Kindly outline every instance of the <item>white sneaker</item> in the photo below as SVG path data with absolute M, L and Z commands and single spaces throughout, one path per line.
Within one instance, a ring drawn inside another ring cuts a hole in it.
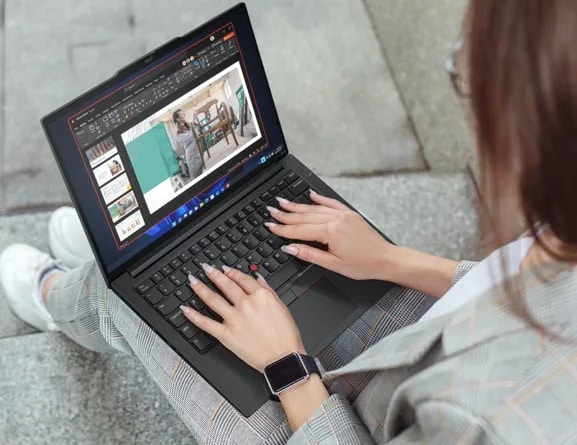
M 63 207 L 56 210 L 52 215 L 49 222 L 49 243 L 52 254 L 66 266 L 71 269 L 78 267 L 87 262 L 94 260 L 94 256 L 87 238 L 75 209 L 70 207 Z
M 40 280 L 48 270 L 60 268 L 57 262 L 47 254 L 33 247 L 23 244 L 13 244 L 4 250 L 0 256 L 0 280 L 4 288 L 8 302 L 12 310 L 19 318 L 38 329 L 44 331 L 59 331 L 47 309 L 40 293 Z

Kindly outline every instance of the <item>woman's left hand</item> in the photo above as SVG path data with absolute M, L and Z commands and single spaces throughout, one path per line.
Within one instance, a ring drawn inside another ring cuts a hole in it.
M 222 322 L 215 321 L 186 306 L 182 309 L 186 317 L 199 328 L 214 337 L 242 360 L 260 372 L 269 364 L 293 352 L 306 353 L 296 323 L 287 307 L 262 278 L 258 280 L 235 269 L 226 268 L 225 274 L 211 266 L 203 265 L 207 275 L 220 290 L 226 299 L 215 292 L 194 277 L 189 276 L 191 287 L 210 309 L 222 317 Z

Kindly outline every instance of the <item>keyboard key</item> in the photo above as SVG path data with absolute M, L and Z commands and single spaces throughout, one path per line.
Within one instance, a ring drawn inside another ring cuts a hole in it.
M 161 272 L 166 276 L 168 276 L 173 273 L 172 272 L 173 270 L 171 266 L 167 265 L 165 265 L 162 269 L 161 267 Z
M 256 250 L 257 253 L 266 258 L 273 254 L 274 252 L 273 248 L 267 244 L 263 242 Z
M 235 214 L 235 218 L 239 221 L 241 221 L 247 217 L 247 214 L 242 210 Z
M 270 219 L 271 217 L 269 212 L 268 211 L 265 207 L 263 207 L 258 210 L 258 214 L 264 219 Z
M 251 204 L 244 206 L 243 211 L 248 215 L 249 215 L 255 211 L 255 206 L 254 208 Z
M 267 239 L 271 235 L 269 231 L 264 227 L 261 226 L 253 232 L 253 234 L 259 241 L 263 241 Z
M 277 289 L 303 268 L 301 267 L 297 261 L 291 260 L 284 265 L 278 270 L 269 278 L 267 280 L 268 284 L 274 289 Z
M 142 294 L 148 291 L 154 284 L 152 280 L 148 279 L 145 280 L 145 281 L 139 284 L 136 288 L 137 291 Z
M 208 264 L 210 262 L 208 258 L 202 253 L 198 255 L 193 259 L 194 264 L 200 269 L 202 268 L 201 264 L 204 263 Z
M 192 290 L 187 286 L 189 285 L 184 285 L 176 290 L 174 294 L 177 298 L 183 302 L 185 302 L 194 295 L 193 294 Z
M 187 277 L 191 274 L 194 275 L 199 271 L 199 269 L 194 263 L 190 262 L 189 262 L 182 267 L 181 270 Z
M 251 200 L 251 204 L 255 209 L 261 206 L 262 206 L 263 202 L 259 199 L 257 198 L 252 201 Z
M 250 235 L 243 240 L 243 244 L 250 250 L 252 250 L 258 246 L 259 242 L 253 235 Z
M 191 343 L 199 352 L 203 352 L 212 344 L 211 340 L 203 333 L 201 332 L 195 336 L 191 341 Z
M 258 213 L 254 213 L 254 214 L 248 217 L 247 221 L 255 227 L 259 226 L 263 221 L 263 219 Z
M 187 278 L 185 274 L 184 273 L 180 271 L 176 271 L 176 272 L 169 276 L 170 281 L 176 286 L 180 286 L 186 283 L 187 282 Z
M 283 180 L 287 182 L 289 184 L 291 184 L 298 179 L 298 175 L 293 171 L 291 170 L 288 174 L 283 177 Z
M 198 243 L 201 248 L 205 248 L 209 246 L 211 243 L 209 239 L 205 237 L 204 236 Z
M 177 259 L 173 259 L 170 263 L 170 265 L 173 269 L 177 269 L 181 267 L 183 262 L 176 258 Z
M 219 251 L 215 246 L 211 246 L 204 251 L 204 253 L 210 260 L 214 260 L 219 257 L 220 253 L 220 249 Z
M 240 233 L 246 236 L 246 235 L 250 234 L 254 227 L 247 221 L 242 221 L 237 227 Z
M 205 284 L 210 284 L 211 282 L 211 281 L 208 277 L 204 271 L 202 271 L 198 274 L 197 278 L 203 282 Z
M 257 265 L 261 263 L 263 259 L 261 255 L 259 253 L 255 252 L 251 252 L 246 258 L 247 261 L 252 264 L 257 264 Z
M 300 195 L 301 194 L 306 190 L 309 188 L 309 184 L 305 181 L 303 179 L 299 179 L 292 184 L 291 185 L 288 190 L 296 196 Z
M 227 225 L 232 228 L 233 227 L 237 225 L 239 221 L 233 216 L 234 217 L 230 217 L 226 222 L 226 226 Z
M 184 263 L 185 263 L 191 259 L 192 257 L 191 253 L 187 251 L 186 251 L 182 253 L 181 253 L 178 258 Z
M 275 185 L 271 187 L 270 187 L 268 191 L 269 194 L 273 197 L 277 196 L 277 195 L 280 191 L 280 189 Z
M 216 231 L 213 231 L 207 235 L 208 239 L 212 241 L 213 242 L 217 240 L 220 236 Z
M 193 297 L 189 300 L 188 304 L 193 308 L 198 311 L 202 310 L 205 306 L 202 300 L 197 296 L 193 294 Z
M 165 279 L 163 282 L 159 283 L 157 287 L 164 295 L 168 295 L 172 293 L 174 291 L 175 287 L 169 280 Z
M 144 298 L 146 298 L 150 303 L 154 305 L 160 302 L 164 297 L 160 292 L 158 289 L 153 288 L 148 292 L 144 294 Z
M 287 182 L 283 180 L 280 180 L 276 185 L 276 187 L 280 190 L 282 190 L 288 186 Z
M 295 197 L 290 191 L 286 190 L 285 190 L 278 194 L 279 198 L 283 198 L 289 201 L 293 201 Z
M 222 262 L 220 258 L 217 259 L 211 263 L 212 266 L 217 269 L 221 271 L 222 271 L 222 267 L 224 263 Z
M 267 244 L 273 248 L 274 250 L 278 250 L 284 244 L 282 239 L 279 237 L 275 235 L 273 235 L 267 242 Z
M 270 258 L 263 263 L 263 267 L 267 269 L 271 273 L 276 271 L 280 266 L 278 262 L 272 258 Z
M 187 321 L 180 329 L 180 331 L 187 339 L 191 339 L 200 331 L 196 326 L 191 323 Z
M 171 295 L 166 299 L 159 304 L 157 305 L 157 309 L 165 316 L 169 314 L 179 307 L 181 303 L 176 297 Z
M 290 256 L 281 250 L 279 250 L 275 252 L 273 256 L 274 259 L 281 264 L 283 264 L 287 262 L 290 258 Z
M 268 192 L 266 192 L 261 195 L 260 194 L 260 199 L 265 202 L 268 201 L 274 197 Z
M 248 273 L 249 271 L 249 264 L 245 259 L 241 259 L 234 267 L 238 270 L 242 271 L 244 273 Z
M 229 229 L 225 226 L 221 224 L 216 228 L 216 232 L 221 235 L 224 235 L 228 230 Z
M 227 239 L 233 243 L 236 244 L 236 243 L 241 241 L 243 237 L 241 233 L 235 228 L 233 229 L 230 230 L 230 231 L 226 236 Z
M 187 320 L 187 319 L 184 315 L 180 309 L 179 309 L 169 316 L 169 321 L 177 328 L 184 324 Z
M 243 257 L 247 254 L 249 250 L 244 244 L 240 243 L 241 244 L 237 244 L 232 250 L 232 251 L 237 257 L 241 258 Z
M 222 238 L 215 242 L 215 246 L 223 252 L 229 249 L 231 246 L 232 245 L 230 241 L 225 238 Z
M 191 254 L 195 255 L 199 254 L 202 250 L 202 249 L 199 245 L 195 244 L 189 248 L 189 250 L 191 253 Z
M 151 278 L 153 282 L 157 283 L 163 279 L 164 277 L 164 276 L 161 272 L 157 272 L 153 274 Z
M 221 259 L 223 263 L 230 267 L 232 267 L 238 261 L 238 257 L 233 253 L 229 252 L 221 256 Z

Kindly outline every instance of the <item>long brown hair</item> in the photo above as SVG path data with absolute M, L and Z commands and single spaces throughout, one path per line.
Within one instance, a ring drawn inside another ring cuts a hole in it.
M 553 258 L 569 262 L 576 261 L 577 240 L 577 0 L 470 0 L 465 26 L 467 78 L 477 142 L 482 194 L 489 210 L 490 228 L 485 224 L 485 231 L 490 230 L 497 245 L 503 245 L 515 235 L 516 221 L 512 220 L 512 215 L 520 215 L 524 226 L 532 231 L 538 245 Z M 561 250 L 552 247 L 535 229 L 537 223 L 545 224 L 566 249 Z M 532 325 L 536 326 L 522 298 L 514 298 L 512 305 L 515 312 Z

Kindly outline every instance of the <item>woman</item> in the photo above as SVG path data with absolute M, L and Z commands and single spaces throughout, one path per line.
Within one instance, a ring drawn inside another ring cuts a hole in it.
M 384 279 L 415 290 L 395 288 L 319 356 L 321 363 L 334 371 L 280 393 L 280 406 L 271 401 L 249 419 L 243 418 L 161 343 L 105 286 L 92 262 L 66 274 L 58 270 L 54 260 L 31 248 L 9 248 L 2 257 L 0 272 L 14 310 L 45 328 L 60 328 L 78 342 L 93 349 L 114 348 L 137 354 L 160 384 L 198 441 L 214 443 L 368 444 L 571 443 L 577 442 L 577 398 L 574 394 L 577 371 L 577 284 L 574 267 L 577 256 L 577 190 L 572 169 L 577 167 L 577 55 L 572 47 L 577 38 L 577 2 L 570 0 L 471 0 L 463 55 L 469 74 L 466 84 L 477 136 L 483 191 L 487 199 L 493 237 L 502 245 L 515 237 L 513 229 L 521 219 L 533 234 L 499 250 L 479 264 L 454 262 L 385 243 L 359 216 L 331 199 L 312 194 L 315 206 L 300 205 L 279 199 L 281 211 L 270 210 L 279 224 L 268 224 L 273 233 L 288 238 L 327 243 L 328 252 L 297 243 L 284 247 L 286 252 L 356 279 Z M 290 313 L 264 281 L 227 269 L 221 272 L 206 265 L 206 273 L 227 297 L 227 301 L 193 278 L 190 285 L 223 320 L 220 324 L 184 307 L 186 315 L 258 371 L 288 353 L 305 351 Z M 453 313 L 423 321 L 381 338 L 395 329 L 418 320 L 427 306 L 425 293 L 446 301 L 457 298 L 468 302 Z M 516 279 L 507 279 L 491 267 L 502 258 Z M 88 325 L 101 326 L 86 333 Z
M 177 139 L 178 141 L 184 149 L 185 155 L 185 162 L 188 168 L 189 176 L 192 180 L 197 177 L 202 173 L 202 168 L 203 166 L 202 161 L 196 140 L 193 133 L 191 125 L 187 122 L 185 112 L 179 109 L 173 113 L 173 121 L 177 127 Z

